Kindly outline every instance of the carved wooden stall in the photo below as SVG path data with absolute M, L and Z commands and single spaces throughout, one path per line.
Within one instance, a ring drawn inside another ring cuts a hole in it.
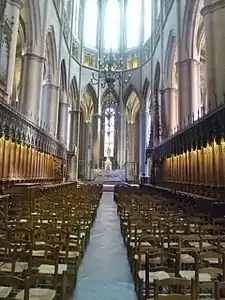
M 7 105 L 7 104 L 0 102 L 0 182 L 19 181 L 35 181 L 39 182 L 54 181 L 60 181 L 62 176 L 61 172 L 63 161 L 65 158 L 66 153 L 63 145 L 53 138 L 49 136 L 42 130 L 36 126 L 27 119 Z
M 151 155 L 158 170 L 158 175 L 155 176 L 155 183 L 161 185 L 189 192 L 217 198 L 224 198 L 225 176 L 225 104 L 207 115 L 191 124 L 171 137 L 165 140 L 151 151 L 147 151 L 147 155 Z

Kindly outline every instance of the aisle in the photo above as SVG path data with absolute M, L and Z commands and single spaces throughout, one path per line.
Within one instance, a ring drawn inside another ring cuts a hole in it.
M 116 206 L 113 200 L 113 192 L 103 192 L 102 198 L 98 210 L 97 218 L 91 231 L 91 238 L 85 254 L 83 262 L 80 266 L 74 300 L 136 300 L 136 296 L 134 291 L 132 279 L 127 259 L 126 249 L 124 245 L 120 231 L 119 219 L 117 215 Z

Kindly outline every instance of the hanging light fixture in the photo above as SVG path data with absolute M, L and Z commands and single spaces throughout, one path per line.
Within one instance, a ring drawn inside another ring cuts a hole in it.
M 94 71 L 92 74 L 91 83 L 94 85 L 101 84 L 101 88 L 105 88 L 107 85 L 109 89 L 113 89 L 115 86 L 116 81 L 118 81 L 120 86 L 124 86 L 130 81 L 131 75 L 129 74 L 127 79 L 125 80 L 124 81 L 122 72 L 123 68 L 123 58 L 117 59 L 115 55 L 113 54 L 111 49 L 109 56 L 103 56 L 103 60 L 101 63 L 100 59 L 98 60 L 99 66 L 99 77 L 97 78 L 96 79 Z

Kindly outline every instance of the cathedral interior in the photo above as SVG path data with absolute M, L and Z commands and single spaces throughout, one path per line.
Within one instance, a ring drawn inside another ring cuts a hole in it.
M 225 100 L 225 0 L 0 0 L 0 292 L 0 299 L 49 300 L 115 300 L 172 300 L 225 299 Z

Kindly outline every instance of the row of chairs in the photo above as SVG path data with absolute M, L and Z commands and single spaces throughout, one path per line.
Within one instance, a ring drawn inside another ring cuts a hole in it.
M 101 192 L 101 188 L 97 186 L 82 185 L 71 188 L 71 185 L 57 184 L 58 185 L 40 186 L 32 187 L 28 194 L 30 196 L 23 199 L 12 197 L 16 201 L 8 208 L 8 214 L 2 213 L 0 223 L 0 299 L 37 299 L 50 300 L 55 299 L 66 300 L 72 293 L 76 284 L 77 274 L 84 252 L 89 240 L 90 233 L 90 229 L 95 219 Z M 5 280 L 1 280 L 4 276 Z
M 202 285 L 207 283 L 212 286 L 211 291 L 218 288 L 224 289 L 225 273 L 225 224 L 224 219 L 212 219 L 206 214 L 193 213 L 193 209 L 189 215 L 186 210 L 176 206 L 165 198 L 143 194 L 139 189 L 133 188 L 121 188 L 116 190 L 115 196 L 121 223 L 121 231 L 127 248 L 128 258 L 133 276 L 138 298 L 147 300 L 153 298 L 158 299 L 159 294 L 156 290 L 156 287 L 162 284 L 164 279 L 169 284 L 171 279 L 175 286 L 180 286 L 182 282 L 190 286 L 188 296 L 197 299 L 205 296 L 204 290 Z M 170 297 L 167 289 L 163 288 L 161 294 Z M 193 281 L 192 290 L 194 285 L 195 297 L 191 291 L 191 280 Z M 186 299 L 178 293 L 179 297 L 174 299 Z M 180 290 L 175 288 L 172 292 Z M 213 292 L 210 296 L 215 296 Z

